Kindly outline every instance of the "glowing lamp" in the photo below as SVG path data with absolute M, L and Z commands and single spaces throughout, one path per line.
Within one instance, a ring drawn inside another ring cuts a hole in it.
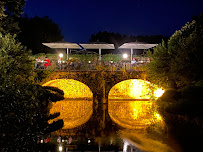
M 128 54 L 123 54 L 123 58 L 126 59 L 128 56 Z
M 159 98 L 160 97 L 162 96 L 165 91 L 166 90 L 159 89 L 157 90 L 155 90 L 154 93 L 155 97 Z
M 62 52 L 61 54 L 60 52 L 59 57 L 62 58 L 63 56 Z

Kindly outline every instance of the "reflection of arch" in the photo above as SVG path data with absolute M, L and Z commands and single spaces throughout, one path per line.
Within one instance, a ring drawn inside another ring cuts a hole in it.
M 64 97 L 67 98 L 92 98 L 93 96 L 92 92 L 88 86 L 83 83 L 73 79 L 54 79 L 56 80 L 52 80 L 42 85 L 45 86 L 52 86 L 57 87 L 62 90 L 64 91 Z
M 93 101 L 92 100 L 93 94 L 89 87 L 83 83 L 80 82 L 76 80 L 70 79 L 55 79 L 57 80 L 52 80 L 42 85 L 45 86 L 50 86 L 57 87 L 62 90 L 64 91 L 64 95 L 65 99 L 52 104 L 52 108 L 50 110 L 50 114 L 53 114 L 57 112 L 60 112 L 60 116 L 50 121 L 50 123 L 59 119 L 63 119 L 64 123 L 64 125 L 63 129 L 68 129 L 77 127 L 87 122 L 90 118 L 93 112 L 92 105 L 93 105 Z
M 93 107 L 93 101 L 87 100 L 77 100 L 64 99 L 66 100 L 59 101 L 55 103 L 52 104 L 52 107 L 50 111 L 50 114 L 53 114 L 57 112 L 60 112 L 60 116 L 55 119 L 51 120 L 50 123 L 59 119 L 63 119 L 64 123 L 64 125 L 63 129 L 68 129 L 77 127 L 87 122 L 90 118 L 92 116 L 93 110 L 92 105 Z

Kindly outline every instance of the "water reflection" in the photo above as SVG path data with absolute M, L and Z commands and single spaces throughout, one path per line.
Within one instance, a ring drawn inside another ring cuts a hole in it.
M 129 101 L 122 100 L 119 101 L 109 100 L 108 107 L 108 111 L 111 118 L 111 119 L 119 125 L 125 128 L 132 129 L 141 129 L 145 128 L 154 123 L 162 123 L 163 120 L 162 119 L 160 115 L 156 112 L 156 108 L 153 104 L 153 102 L 147 101 Z
M 93 106 L 92 108 L 93 102 L 92 100 L 76 100 L 64 99 L 64 100 L 56 102 L 57 103 L 52 103 L 52 107 L 50 111 L 50 114 L 54 114 L 55 113 L 60 112 L 60 116 L 56 118 L 49 122 L 51 123 L 59 119 L 63 119 L 64 123 L 64 127 L 61 129 L 68 129 L 77 127 L 87 122 L 90 118 L 93 112 Z
M 156 134 L 150 133 L 146 131 L 151 125 L 156 123 L 161 126 L 161 122 L 159 117 L 156 117 L 155 111 L 155 107 L 152 102 L 148 101 L 127 101 L 129 100 L 117 101 L 109 100 L 109 104 L 93 104 L 92 101 L 82 100 L 74 100 L 66 99 L 63 101 L 57 102 L 53 107 L 51 112 L 54 112 L 55 110 L 60 111 L 65 124 L 64 128 L 58 131 L 57 134 L 52 135 L 52 142 L 57 143 L 57 146 L 62 146 L 64 151 L 115 151 L 138 152 L 150 151 L 155 152 L 161 152 L 165 151 L 172 152 L 174 151 L 165 143 L 163 139 L 156 136 Z
M 64 91 L 66 99 L 55 103 L 53 103 L 50 113 L 60 112 L 60 116 L 56 119 L 63 119 L 64 123 L 64 127 L 60 130 L 51 135 L 51 142 L 57 145 L 59 150 L 59 145 L 65 151 L 107 151 L 144 152 L 142 151 L 161 152 L 165 151 L 170 152 L 174 151 L 168 146 L 164 140 L 165 138 L 161 132 L 161 131 L 164 126 L 163 118 L 158 114 L 154 102 L 150 101 L 153 90 L 150 90 L 148 82 L 133 80 L 125 81 L 114 86 L 110 91 L 108 104 L 99 104 L 93 103 L 91 90 L 85 85 L 75 80 L 70 79 L 68 80 L 54 80 L 47 83 L 44 85 L 58 87 Z M 153 85 L 150 89 L 154 89 Z M 158 131 L 159 136 L 156 135 Z

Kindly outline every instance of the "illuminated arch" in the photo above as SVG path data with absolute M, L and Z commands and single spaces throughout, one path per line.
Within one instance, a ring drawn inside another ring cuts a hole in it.
M 52 80 L 42 85 L 45 86 L 52 86 L 57 87 L 62 90 L 64 91 L 64 97 L 67 98 L 92 98 L 93 96 L 93 94 L 89 87 L 83 83 L 73 79 L 54 79 L 56 80 Z
M 49 121 L 49 123 L 51 123 L 59 119 L 63 119 L 64 123 L 64 127 L 61 129 L 69 129 L 77 127 L 87 122 L 90 118 L 92 116 L 93 110 L 92 105 L 93 107 L 93 99 L 92 101 L 93 94 L 89 87 L 86 85 L 78 81 L 71 79 L 56 79 L 43 84 L 43 86 L 52 86 L 57 87 L 62 90 L 64 91 L 64 95 L 65 99 L 52 104 L 52 106 L 50 110 L 50 114 L 53 114 L 57 112 L 60 112 L 60 116 L 54 119 Z
M 149 101 L 152 97 L 157 96 L 157 92 L 162 92 L 162 94 L 164 90 L 160 91 L 161 89 L 147 81 L 146 81 L 139 79 L 129 79 L 131 80 L 126 80 L 119 83 L 112 87 L 109 93 L 108 100 L 109 98 L 108 105 L 108 112 L 111 119 L 116 123 L 121 126 L 125 128 L 134 129 L 146 127 L 153 123 L 157 122 L 161 122 L 163 121 L 160 115 L 156 112 L 156 107 L 153 102 Z
M 149 99 L 153 97 L 160 97 L 164 92 L 165 91 L 160 88 L 159 88 L 155 85 L 147 81 L 140 79 L 128 79 L 130 80 L 125 80 L 120 82 L 113 86 L 109 92 L 108 99 L 120 99 L 118 98 L 124 99 L 122 98 L 129 99 Z

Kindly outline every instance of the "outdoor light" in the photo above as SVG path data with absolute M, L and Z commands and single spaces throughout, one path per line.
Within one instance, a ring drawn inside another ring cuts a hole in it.
M 88 139 L 88 143 L 91 143 L 91 141 L 92 140 Z
M 128 56 L 129 55 L 125 53 L 124 55 L 123 53 L 123 57 L 125 60 Z
M 166 90 L 159 89 L 154 91 L 155 97 L 159 98 L 160 97 L 162 96 L 165 91 Z
M 63 56 L 62 52 L 61 54 L 60 52 L 59 57 L 62 58 Z
M 59 147 L 59 151 L 62 152 L 63 148 L 60 144 Z

